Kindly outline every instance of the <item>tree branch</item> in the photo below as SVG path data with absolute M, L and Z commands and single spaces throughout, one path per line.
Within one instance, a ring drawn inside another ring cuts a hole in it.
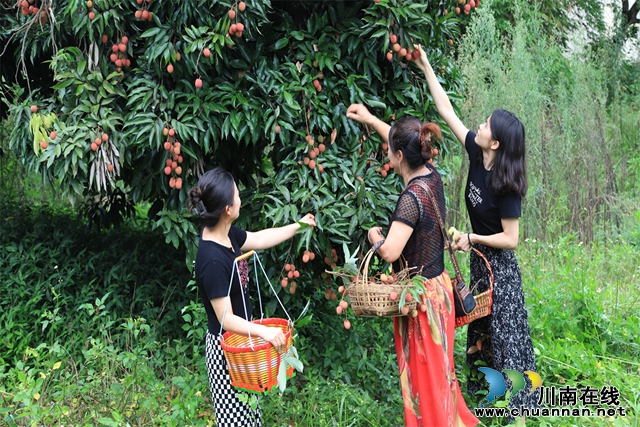
M 628 27 L 635 24 L 640 22 L 640 19 L 638 19 L 638 13 L 640 12 L 640 8 L 639 4 L 640 0 L 636 0 L 633 5 L 634 6 L 628 7 L 632 0 L 623 0 L 622 3 L 623 12 L 626 17 L 626 26 Z

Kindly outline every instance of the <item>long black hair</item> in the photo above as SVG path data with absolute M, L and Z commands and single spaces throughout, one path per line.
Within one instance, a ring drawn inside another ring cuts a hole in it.
M 190 188 L 188 208 L 198 215 L 201 227 L 214 227 L 219 221 L 227 206 L 233 205 L 235 193 L 235 182 L 232 174 L 221 167 L 217 167 L 208 171 L 200 177 L 197 187 Z
M 514 114 L 501 109 L 497 109 L 491 114 L 490 125 L 493 139 L 499 142 L 499 147 L 496 151 L 496 155 L 491 175 L 491 186 L 496 194 L 504 194 L 512 191 L 522 197 L 526 195 L 528 187 L 526 172 L 525 128 L 523 124 Z
M 430 160 L 432 155 L 431 136 L 441 139 L 441 130 L 437 124 L 430 122 L 424 124 L 415 117 L 406 116 L 398 119 L 389 131 L 389 146 L 392 152 L 402 151 L 404 156 L 407 160 L 409 167 L 413 170 L 425 165 Z

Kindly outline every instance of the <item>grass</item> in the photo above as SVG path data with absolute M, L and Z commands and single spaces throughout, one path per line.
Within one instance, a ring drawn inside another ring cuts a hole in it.
M 123 304 L 116 285 L 110 287 L 111 294 L 84 295 L 81 282 L 55 286 L 59 272 L 43 278 L 53 287 L 35 287 L 46 293 L 44 299 L 32 293 L 29 280 L 21 281 L 21 289 L 7 289 L 9 267 L 16 265 L 12 256 L 40 257 L 37 246 L 22 252 L 6 252 L 0 264 L 5 295 L 13 297 L 13 309 L 0 312 L 0 322 L 16 343 L 29 342 L 19 350 L 3 346 L 0 369 L 0 418 L 6 426 L 96 425 L 119 426 L 214 426 L 201 341 L 205 325 L 199 303 L 183 303 L 181 323 L 173 313 L 169 324 L 182 324 L 183 336 L 158 335 L 158 328 L 168 323 L 131 315 L 130 304 Z M 530 418 L 527 425 L 554 426 L 634 426 L 640 409 L 640 328 L 637 315 L 640 301 L 634 290 L 640 275 L 640 246 L 620 240 L 584 245 L 571 235 L 549 243 L 525 239 L 517 251 L 523 274 L 533 340 L 543 385 L 561 387 L 617 387 L 620 391 L 620 404 L 628 413 L 627 417 L 565 418 Z M 285 394 L 274 393 L 261 400 L 265 426 L 362 426 L 393 427 L 402 425 L 402 408 L 389 323 L 386 319 L 357 319 L 358 331 L 340 332 L 338 319 L 315 307 L 316 320 L 297 345 L 305 359 L 305 373 L 295 376 Z M 455 353 L 461 384 L 466 378 L 464 371 L 465 329 L 458 330 Z M 55 294 L 66 289 L 73 289 L 80 297 L 76 303 L 59 301 Z M 16 274 L 42 277 L 50 266 L 46 263 Z M 116 262 L 98 251 L 91 254 L 83 252 L 74 255 L 98 263 L 101 257 Z M 504 425 L 503 420 L 483 418 L 482 425 Z M 34 318 L 34 297 L 44 309 Z M 7 328 L 11 321 L 21 323 L 21 328 Z M 31 316 L 31 328 L 19 320 Z M 64 335 L 64 325 L 72 325 L 72 333 Z M 115 248 L 103 241 L 105 252 Z M 82 323 L 68 323 L 67 315 Z M 136 301 L 145 298 L 145 294 L 135 294 Z M 154 289 L 139 284 L 139 291 Z M 73 254 L 64 243 L 57 246 Z M 637 232 L 635 223 L 628 236 Z M 80 262 L 71 258 L 69 266 Z M 148 305 L 148 313 L 157 313 Z M 125 251 L 121 243 L 115 247 Z

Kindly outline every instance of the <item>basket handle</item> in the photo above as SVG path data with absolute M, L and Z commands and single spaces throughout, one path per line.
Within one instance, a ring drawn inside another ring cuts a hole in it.
M 493 271 L 490 264 L 487 259 L 482 252 L 480 252 L 477 248 L 473 247 L 473 251 L 483 260 L 488 270 L 490 278 L 490 289 L 492 289 L 494 284 L 494 276 Z M 470 287 L 471 292 L 473 293 L 479 282 L 479 281 L 472 287 Z
M 235 258 L 235 262 L 239 262 L 240 261 L 248 258 L 254 255 L 255 254 L 255 250 L 251 250 Z
M 369 265 L 374 253 L 373 248 L 371 248 L 366 254 L 360 266 L 359 276 L 363 277 L 361 278 L 363 284 L 369 281 L 368 277 Z M 369 306 L 371 302 L 369 293 L 366 293 L 366 301 Z

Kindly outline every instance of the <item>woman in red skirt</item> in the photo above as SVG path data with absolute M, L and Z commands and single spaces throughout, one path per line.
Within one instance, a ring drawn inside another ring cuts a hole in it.
M 398 261 L 402 255 L 410 267 L 415 267 L 415 273 L 425 277 L 426 291 L 420 302 L 426 306 L 426 312 L 419 310 L 406 316 L 394 318 L 395 343 L 404 405 L 405 425 L 410 427 L 427 426 L 458 426 L 473 427 L 479 422 L 467 407 L 461 393 L 455 373 L 453 357 L 455 326 L 455 316 L 453 308 L 453 291 L 451 281 L 444 267 L 444 242 L 434 205 L 425 187 L 429 188 L 437 203 L 441 217 L 445 219 L 445 202 L 442 180 L 431 162 L 431 138 L 441 138 L 440 128 L 434 123 L 422 124 L 417 118 L 407 117 L 399 119 L 392 127 L 372 115 L 362 104 L 352 104 L 347 111 L 347 117 L 373 127 L 389 145 L 389 158 L 393 169 L 403 177 L 405 187 L 398 200 L 385 238 L 380 227 L 374 227 L 369 230 L 369 240 L 379 255 L 388 262 L 394 263 L 394 271 L 400 271 Z

